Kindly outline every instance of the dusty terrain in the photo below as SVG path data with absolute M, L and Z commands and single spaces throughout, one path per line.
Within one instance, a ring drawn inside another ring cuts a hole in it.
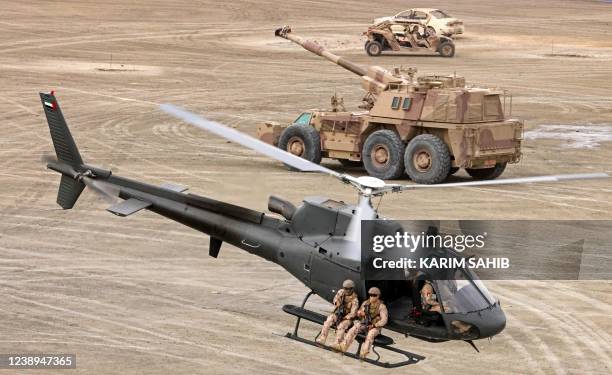
M 510 6 L 488 1 L 440 2 L 435 5 L 466 21 L 467 34 L 458 39 L 456 58 L 395 56 L 371 58 L 364 53 L 359 35 L 375 16 L 392 14 L 409 5 L 401 1 L 387 1 L 370 10 L 368 1 L 243 1 L 221 2 L 127 1 L 17 2 L 0 0 L 0 71 L 2 114 L 0 187 L 0 353 L 38 352 L 77 353 L 77 373 L 355 373 L 381 373 L 385 371 L 281 338 L 294 322 L 280 310 L 282 304 L 299 302 L 307 289 L 279 267 L 226 245 L 217 261 L 207 256 L 208 237 L 147 212 L 123 219 L 104 212 L 104 203 L 87 191 L 72 211 L 61 211 L 55 203 L 58 177 L 43 168 L 40 158 L 53 152 L 37 93 L 54 88 L 83 155 L 89 163 L 113 167 L 114 173 L 155 183 L 173 182 L 190 186 L 193 192 L 264 211 L 269 193 L 275 193 L 297 202 L 305 195 L 324 194 L 350 202 L 355 192 L 322 176 L 289 173 L 273 162 L 165 116 L 155 107 L 162 102 L 176 103 L 254 135 L 256 123 L 263 120 L 290 121 L 302 109 L 327 106 L 335 89 L 355 109 L 361 95 L 358 78 L 284 40 L 273 38 L 273 27 L 291 23 L 296 33 L 316 39 L 361 64 L 416 65 L 421 73 L 454 73 L 465 75 L 468 81 L 509 89 L 513 94 L 513 114 L 526 120 L 528 131 L 522 163 L 508 168 L 505 177 L 612 170 L 612 90 L 609 83 L 612 72 L 612 4 L 601 1 L 514 1 Z M 428 358 L 410 369 L 422 373 L 610 373 L 612 369 L 612 282 L 488 282 L 489 289 L 500 298 L 508 318 L 507 329 L 491 341 L 479 342 L 479 355 L 466 344 L 454 342 L 435 344 L 394 336 L 401 346 Z M 385 197 L 380 209 L 384 215 L 397 218 L 612 219 L 612 184 L 608 181 L 417 192 Z M 313 299 L 312 307 L 325 311 L 327 304 Z M 313 325 L 304 332 L 315 335 Z

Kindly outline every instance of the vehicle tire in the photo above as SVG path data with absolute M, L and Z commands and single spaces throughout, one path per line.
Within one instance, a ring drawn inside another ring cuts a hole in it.
M 451 167 L 449 170 L 448 176 L 454 175 L 454 174 L 458 172 L 460 168 L 458 167 Z
M 429 36 L 433 36 L 436 35 L 436 31 L 434 27 L 430 26 L 429 25 L 426 29 Z
M 440 44 L 438 48 L 438 53 L 443 57 L 447 57 L 449 58 L 454 56 L 455 52 L 455 47 L 453 43 L 448 41 L 445 41 Z
M 372 41 L 368 40 L 365 42 L 364 48 L 366 51 L 367 53 L 368 47 L 371 42 Z
M 396 179 L 402 177 L 404 170 L 404 162 L 403 155 L 405 146 L 397 133 L 391 130 L 382 129 L 374 132 L 368 136 L 364 144 L 362 154 L 362 158 L 364 166 L 369 175 L 381 179 Z
M 466 168 L 467 173 L 472 177 L 477 180 L 490 180 L 495 179 L 501 175 L 504 171 L 506 167 L 507 163 L 498 163 L 493 167 L 489 168 L 477 169 Z
M 364 166 L 362 161 L 357 161 L 346 159 L 338 159 L 338 160 L 342 165 L 343 167 L 348 168 L 356 168 Z
M 367 43 L 366 51 L 369 56 L 378 56 L 382 53 L 383 49 L 383 47 L 381 43 L 377 41 L 371 41 L 368 45 Z
M 317 164 L 321 162 L 322 157 L 321 152 L 321 143 L 319 134 L 315 128 L 308 124 L 293 124 L 283 130 L 280 136 L 278 146 L 279 148 Z M 286 165 L 288 169 L 295 170 L 295 169 Z
M 404 161 L 406 172 L 413 181 L 420 184 L 435 184 L 443 182 L 449 175 L 451 164 L 450 152 L 447 146 L 441 139 L 434 135 L 428 134 L 423 134 L 413 138 L 407 145 L 404 156 Z

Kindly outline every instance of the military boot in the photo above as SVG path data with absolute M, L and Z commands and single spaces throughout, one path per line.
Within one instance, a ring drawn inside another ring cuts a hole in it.
M 316 339 L 316 343 L 322 346 L 325 346 L 325 344 L 327 337 L 322 335 L 318 335 L 320 336 Z

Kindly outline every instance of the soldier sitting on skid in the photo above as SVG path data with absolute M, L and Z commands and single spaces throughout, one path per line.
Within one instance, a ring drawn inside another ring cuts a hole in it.
M 366 358 L 371 349 L 375 339 L 380 333 L 382 328 L 387 324 L 388 318 L 388 312 L 386 306 L 380 299 L 380 290 L 375 287 L 371 287 L 368 292 L 369 298 L 363 302 L 357 314 L 360 320 L 354 322 L 353 326 L 346 335 L 344 341 L 340 344 L 333 346 L 336 350 L 344 352 L 348 349 L 354 340 L 358 333 L 362 332 L 366 333 L 366 338 L 363 344 L 361 352 L 359 355 L 362 359 Z
M 338 291 L 333 300 L 335 307 L 333 312 L 329 315 L 324 324 L 320 334 L 316 341 L 319 344 L 324 345 L 331 327 L 335 324 L 336 326 L 336 344 L 340 343 L 344 337 L 345 332 L 350 326 L 356 315 L 359 304 L 357 295 L 354 291 L 355 284 L 352 280 L 348 279 L 343 282 L 343 288 Z

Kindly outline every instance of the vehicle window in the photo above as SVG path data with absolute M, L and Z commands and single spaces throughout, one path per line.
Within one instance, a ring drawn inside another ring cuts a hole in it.
M 411 98 L 407 97 L 408 98 L 405 98 L 402 105 L 402 109 L 407 111 L 410 110 L 411 104 Z
M 294 124 L 309 124 L 312 116 L 313 115 L 309 112 L 303 112 L 294 122 Z
M 401 97 L 394 97 L 391 104 L 391 108 L 394 109 L 399 109 L 401 100 Z
M 415 19 L 423 20 L 427 19 L 427 14 L 423 12 L 417 11 L 415 11 L 412 18 Z
M 475 274 L 471 273 L 471 280 L 462 269 L 456 269 L 454 280 L 436 280 L 437 290 L 445 312 L 450 313 L 465 313 L 482 310 L 488 307 L 496 301 L 490 294 L 482 282 L 477 278 Z
M 497 118 L 503 116 L 500 98 L 499 99 L 499 95 L 485 95 L 484 99 L 485 105 L 485 116 L 488 118 Z
M 409 9 L 408 11 L 404 11 L 399 13 L 394 17 L 398 18 L 410 18 L 411 11 Z
M 436 18 L 440 19 L 451 18 L 451 16 L 447 14 L 440 10 L 435 10 L 431 12 L 431 15 L 435 17 Z

